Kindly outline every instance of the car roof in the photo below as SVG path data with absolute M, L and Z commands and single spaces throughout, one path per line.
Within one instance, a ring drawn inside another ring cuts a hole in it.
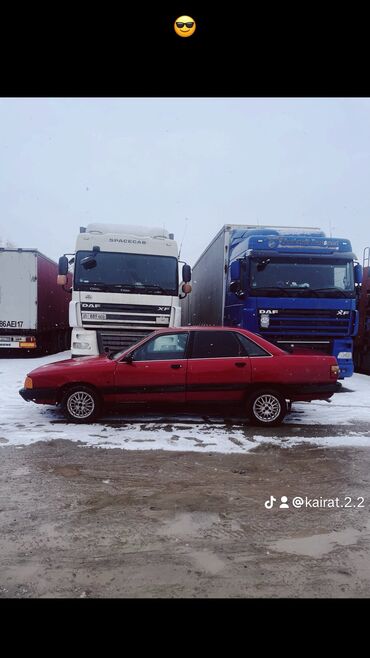
M 239 327 L 217 326 L 210 325 L 208 326 L 201 325 L 201 326 L 190 325 L 188 326 L 173 327 L 159 328 L 154 331 L 159 331 L 169 333 L 180 331 L 184 331 L 215 330 L 230 331 L 241 330 Z
M 188 326 L 163 328 L 154 330 L 154 333 L 161 334 L 171 334 L 180 332 L 209 331 L 237 332 L 241 333 L 273 354 L 285 354 L 284 350 L 283 350 L 272 343 L 267 339 L 259 335 L 239 327 L 221 326 L 198 326 L 190 325 Z
M 219 326 L 203 326 L 205 325 L 200 326 L 188 325 L 190 326 L 172 327 L 160 328 L 153 330 L 157 333 L 174 333 L 184 331 L 229 331 L 233 332 L 236 331 L 244 333 L 247 335 L 255 336 L 257 335 L 249 331 L 239 327 Z M 263 337 L 258 336 L 259 339 Z

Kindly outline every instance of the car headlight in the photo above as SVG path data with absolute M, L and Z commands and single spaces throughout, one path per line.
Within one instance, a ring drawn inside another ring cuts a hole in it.
M 24 388 L 28 389 L 32 389 L 33 387 L 33 382 L 31 378 L 27 376 L 24 383 Z

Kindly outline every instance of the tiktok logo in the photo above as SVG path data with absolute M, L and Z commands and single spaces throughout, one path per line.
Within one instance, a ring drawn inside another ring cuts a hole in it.
M 280 497 L 281 504 L 279 505 L 279 509 L 289 509 L 288 498 L 286 495 Z M 277 500 L 272 494 L 269 499 L 265 501 L 264 506 L 268 509 L 272 509 L 274 504 Z
M 270 497 L 264 504 L 267 509 L 271 509 L 273 507 L 274 501 L 275 503 L 277 499 L 274 496 L 270 495 Z

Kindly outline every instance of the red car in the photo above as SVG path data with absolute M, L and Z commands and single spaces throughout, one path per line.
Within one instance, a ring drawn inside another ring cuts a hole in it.
M 104 405 L 117 403 L 123 405 L 163 403 L 181 405 L 205 405 L 209 409 L 214 402 L 218 406 L 242 405 L 250 418 L 256 424 L 266 426 L 277 425 L 283 420 L 290 402 L 330 398 L 341 386 L 337 381 L 339 369 L 335 357 L 322 354 L 290 354 L 249 331 L 237 328 L 215 327 L 182 327 L 184 328 L 158 330 L 124 351 L 113 354 L 64 360 L 37 368 L 27 375 L 24 386 L 19 392 L 23 398 L 41 404 L 61 404 L 68 418 L 76 422 L 87 422 L 97 418 Z

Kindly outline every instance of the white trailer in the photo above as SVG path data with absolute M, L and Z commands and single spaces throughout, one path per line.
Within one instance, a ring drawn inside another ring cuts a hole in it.
M 68 318 L 68 307 L 69 299 L 68 294 L 57 286 L 56 277 L 58 267 L 56 263 L 35 249 L 10 249 L 0 248 L 0 355 L 4 355 L 9 349 L 14 356 L 19 352 L 48 353 L 68 349 L 70 337 Z

